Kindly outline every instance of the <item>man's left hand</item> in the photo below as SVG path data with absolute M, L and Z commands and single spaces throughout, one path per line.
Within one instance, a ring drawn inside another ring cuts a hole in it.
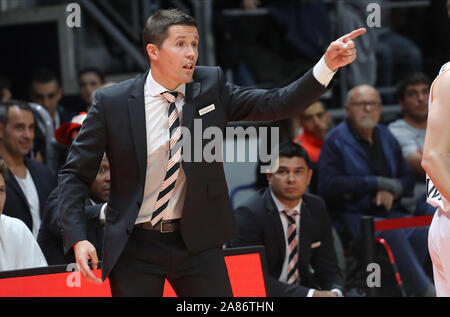
M 365 28 L 360 28 L 349 33 L 341 37 L 335 41 L 330 44 L 324 56 L 326 64 L 332 71 L 336 71 L 340 67 L 345 66 L 353 62 L 356 58 L 356 51 L 355 44 L 353 40 L 354 39 L 363 34 L 367 32 Z

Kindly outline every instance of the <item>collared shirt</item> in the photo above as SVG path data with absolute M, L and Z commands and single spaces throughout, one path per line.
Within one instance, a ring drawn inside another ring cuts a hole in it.
M 144 199 L 150 199 L 149 203 L 142 206 L 135 223 L 140 223 L 150 221 L 160 188 L 165 178 L 167 164 L 169 157 L 169 131 L 168 114 L 169 104 L 165 98 L 159 94 L 168 90 L 159 84 L 154 80 L 150 71 L 147 77 L 144 89 L 145 113 L 147 140 L 147 153 L 146 178 L 144 190 L 144 194 L 149 193 Z M 186 178 L 182 167 L 180 164 L 180 170 L 175 184 L 173 196 L 169 201 L 165 219 L 174 219 L 181 218 L 186 189 Z M 174 90 L 182 94 L 177 99 L 176 104 L 181 124 L 182 120 L 182 107 L 185 102 L 185 84 L 182 84 Z M 145 211 L 144 206 L 152 206 Z
M 289 223 L 284 211 L 285 210 L 290 208 L 286 207 L 282 202 L 280 202 L 271 189 L 270 193 L 279 213 L 280 219 L 282 223 L 286 248 L 285 253 L 285 258 L 283 262 L 283 267 L 279 279 L 279 281 L 287 283 L 288 266 L 289 248 L 289 244 L 287 240 L 287 231 Z M 290 209 L 296 210 L 299 213 L 295 217 L 297 237 L 298 237 L 300 221 L 300 213 L 302 200 L 301 198 L 299 202 L 295 207 Z M 300 240 L 298 245 L 299 247 Z

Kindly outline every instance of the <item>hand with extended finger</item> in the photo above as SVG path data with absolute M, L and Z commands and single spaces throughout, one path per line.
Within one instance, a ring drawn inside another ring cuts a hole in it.
M 349 33 L 341 37 L 335 41 L 330 44 L 324 56 L 326 64 L 332 71 L 336 71 L 340 67 L 345 66 L 353 62 L 356 58 L 356 51 L 355 44 L 353 40 L 366 32 L 366 28 L 360 28 Z

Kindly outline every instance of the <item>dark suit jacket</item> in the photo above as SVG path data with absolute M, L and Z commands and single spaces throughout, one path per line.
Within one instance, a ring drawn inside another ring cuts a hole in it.
M 38 236 L 37 241 L 49 265 L 53 265 L 75 263 L 75 257 L 72 249 L 68 254 L 64 254 L 62 231 L 59 221 L 58 198 L 58 188 L 55 188 L 49 196 L 45 206 L 44 213 Z M 95 204 L 88 198 L 85 203 L 85 207 L 87 226 L 87 235 L 88 239 L 94 246 L 99 253 L 99 260 L 101 260 L 101 256 L 104 226 L 101 225 L 99 219 L 100 212 L 103 204 Z
M 306 296 L 310 288 L 329 290 L 336 288 L 343 292 L 344 281 L 339 267 L 333 242 L 331 222 L 323 200 L 318 196 L 304 193 L 301 206 L 299 238 L 299 261 L 298 265 L 300 278 L 300 285 L 291 285 L 279 281 L 286 252 L 285 236 L 279 213 L 268 188 L 261 193 L 257 192 L 248 202 L 236 209 L 235 213 L 239 231 L 238 237 L 227 244 L 232 247 L 259 245 L 264 245 L 268 263 L 269 279 L 268 292 L 269 296 Z
M 111 182 L 110 195 L 106 217 L 102 270 L 103 280 L 107 277 L 126 244 L 132 231 L 142 203 L 146 171 L 147 154 L 144 97 L 144 84 L 147 76 L 145 74 L 115 85 L 99 90 L 80 131 L 73 143 L 66 163 L 59 175 L 59 208 L 61 213 L 65 242 L 65 251 L 69 250 L 76 242 L 86 239 L 86 227 L 83 209 L 90 185 L 95 178 L 104 152 L 106 151 L 110 166 Z M 197 66 L 191 83 L 186 84 L 185 103 L 183 107 L 182 126 L 191 131 L 191 145 L 194 149 L 194 118 L 202 122 L 201 134 L 207 127 L 218 127 L 223 131 L 229 121 L 249 120 L 258 121 L 281 119 L 297 115 L 321 96 L 327 90 L 314 78 L 311 70 L 302 77 L 284 88 L 269 90 L 243 88 L 226 83 L 223 71 L 218 67 L 205 67 Z M 191 158 L 191 162 L 181 161 L 187 180 L 187 188 L 180 228 L 183 239 L 189 250 L 198 251 L 220 246 L 235 236 L 236 228 L 228 193 L 222 162 L 194 162 Z M 215 110 L 201 116 L 198 110 L 215 103 Z M 211 141 L 202 140 L 202 148 Z
M 31 231 L 32 229 L 32 218 L 28 202 L 20 186 L 10 170 L 6 182 L 6 186 L 7 196 L 4 208 L 4 214 L 13 217 L 18 218 L 26 224 Z M 50 193 L 56 186 L 57 184 L 55 175 L 52 173 L 48 167 L 27 157 L 24 157 L 25 164 L 28 169 L 35 184 L 39 199 L 40 215 L 42 220 L 45 203 Z

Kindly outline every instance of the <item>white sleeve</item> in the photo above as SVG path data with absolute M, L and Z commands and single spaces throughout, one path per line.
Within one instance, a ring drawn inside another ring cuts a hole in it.
M 327 65 L 325 61 L 324 56 L 322 56 L 318 63 L 314 66 L 313 71 L 313 75 L 319 83 L 320 83 L 325 87 L 327 87 L 335 74 L 336 74 L 337 71 L 333 72 Z

